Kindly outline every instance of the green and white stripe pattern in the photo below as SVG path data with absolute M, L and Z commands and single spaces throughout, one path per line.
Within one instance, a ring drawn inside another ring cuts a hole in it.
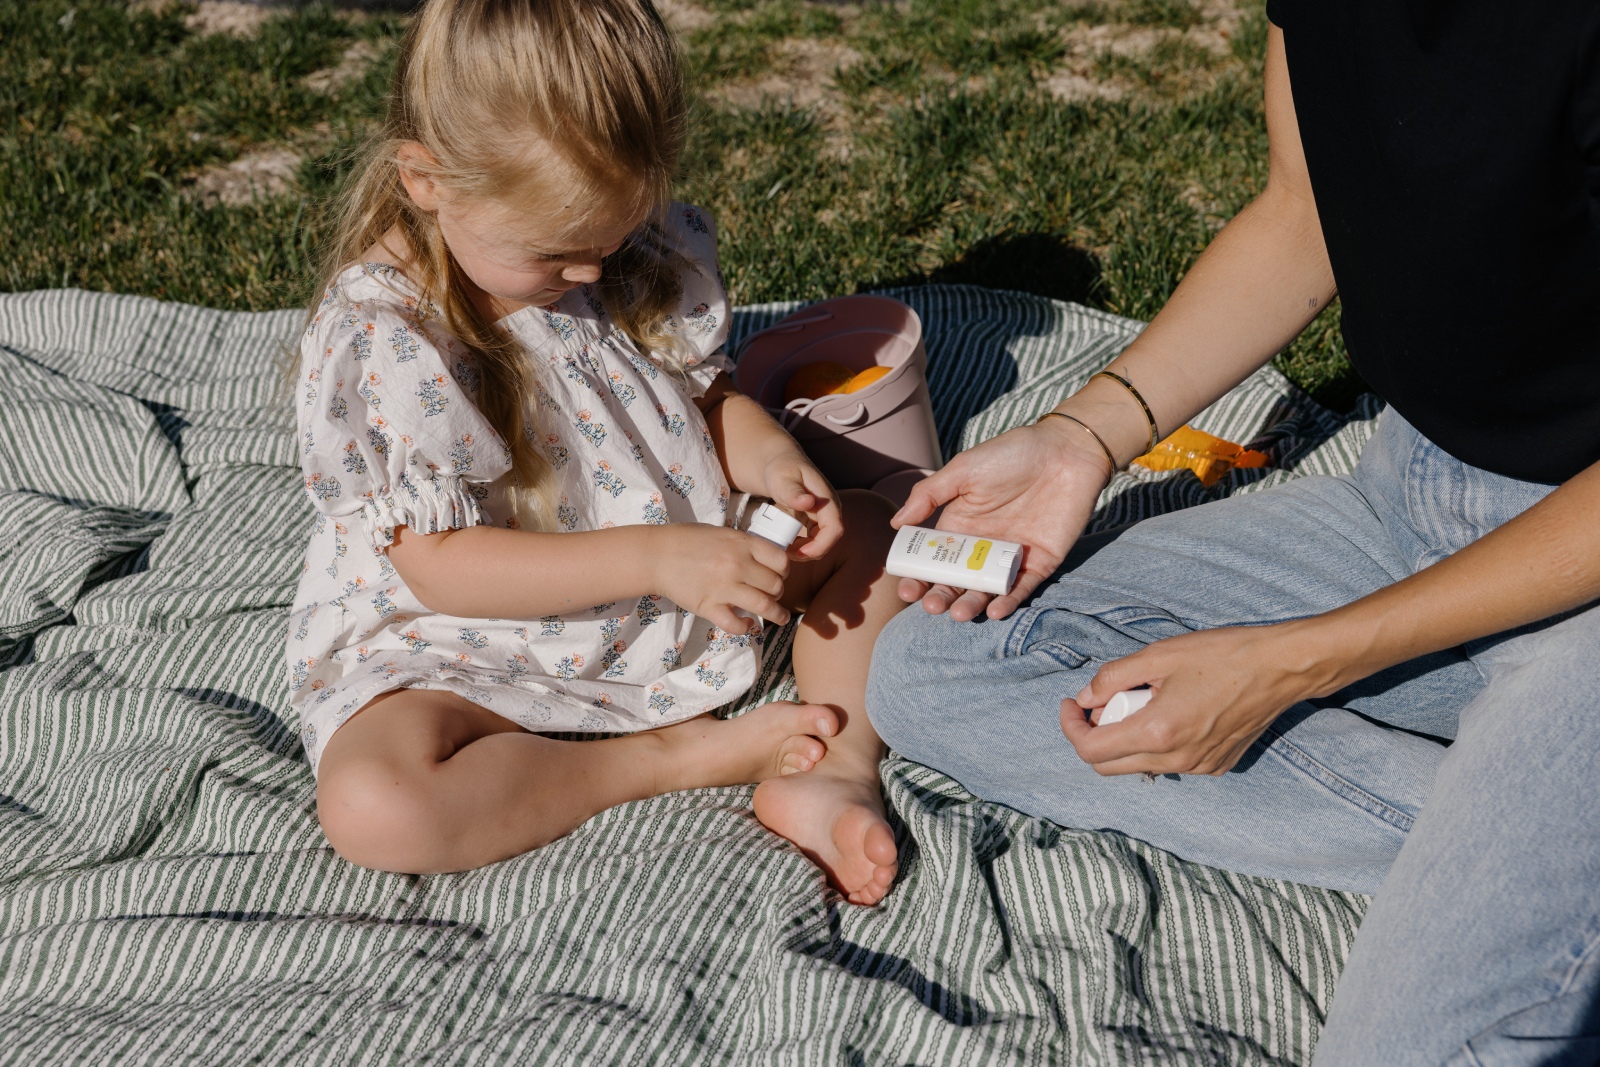
M 278 346 L 298 333 L 300 313 L 232 314 L 129 297 L 56 290 L 0 297 L 0 364 L 8 385 L 0 427 L 0 813 L 0 1063 L 280 1064 L 1281 1064 L 1307 1061 L 1366 898 L 1197 867 L 1120 835 L 1063 828 L 975 799 L 939 773 L 892 757 L 882 771 L 904 858 L 902 879 L 880 908 L 842 905 L 803 856 L 754 821 L 748 789 L 700 790 L 617 807 L 541 851 L 464 875 L 405 877 L 364 871 L 337 859 L 316 827 L 313 785 L 286 702 L 282 641 L 309 524 L 287 420 L 276 409 Z M 1033 418 L 1120 351 L 1139 324 L 1035 297 L 957 286 L 895 291 L 924 317 L 941 435 L 948 452 Z M 1232 441 L 1271 440 L 1278 469 L 1238 473 L 1206 492 L 1186 473 L 1118 476 L 1096 520 L 1104 526 L 1307 473 L 1349 470 L 1374 414 L 1338 420 L 1265 370 L 1197 421 Z M 794 692 L 779 639 L 762 678 L 766 697 Z M 771 305 L 735 313 L 740 336 L 789 310 Z

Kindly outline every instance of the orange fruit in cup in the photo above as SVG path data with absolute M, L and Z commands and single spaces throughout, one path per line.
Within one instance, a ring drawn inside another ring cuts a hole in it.
M 824 396 L 854 392 L 871 384 L 889 373 L 894 368 L 878 366 L 856 373 L 838 362 L 821 361 L 803 365 L 792 374 L 785 386 L 784 395 L 786 404 L 798 399 L 818 399 Z
M 785 386 L 784 395 L 785 403 L 800 399 L 815 399 L 842 391 L 843 387 L 853 376 L 853 371 L 841 364 L 829 360 L 802 365 L 792 374 Z
M 846 394 L 855 392 L 875 382 L 889 373 L 893 368 L 885 366 L 874 366 L 855 375 L 846 383 L 842 391 Z

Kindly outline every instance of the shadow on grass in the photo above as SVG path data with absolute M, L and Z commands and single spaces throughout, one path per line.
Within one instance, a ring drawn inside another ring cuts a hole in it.
M 1019 291 L 1050 298 L 1095 306 L 1101 275 L 1101 264 L 1094 254 L 1058 236 L 1046 233 L 1004 234 L 979 240 L 959 258 L 925 274 L 908 276 L 872 286 L 876 289 L 933 284 L 967 284 L 987 288 Z

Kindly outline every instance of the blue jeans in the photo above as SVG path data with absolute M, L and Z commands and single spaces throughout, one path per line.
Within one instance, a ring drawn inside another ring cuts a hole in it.
M 1393 667 L 1323 701 L 1299 703 L 1280 716 L 1226 776 L 1103 777 L 1081 761 L 1059 730 L 1059 706 L 1105 664 L 1160 638 L 1216 626 L 1273 623 L 1329 611 L 1436 562 L 1525 510 L 1551 489 L 1468 467 L 1437 448 L 1390 410 L 1351 476 L 1312 478 L 1141 522 L 1116 536 L 1085 539 L 1061 572 L 1010 618 L 959 623 L 910 608 L 877 641 L 868 696 L 870 718 L 891 748 L 951 775 L 977 795 L 1066 825 L 1125 832 L 1192 861 L 1252 874 L 1377 895 L 1345 970 L 1315 1061 L 1320 1065 L 1596 1063 L 1600 1055 L 1600 610 L 1592 608 Z

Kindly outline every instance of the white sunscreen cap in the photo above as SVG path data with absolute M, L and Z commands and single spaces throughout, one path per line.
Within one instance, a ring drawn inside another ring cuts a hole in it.
M 1122 721 L 1144 707 L 1155 696 L 1155 691 L 1150 689 L 1124 691 L 1115 694 L 1104 707 L 1098 725 L 1103 726 L 1109 725 Z
M 772 504 L 768 503 L 761 506 L 749 522 L 747 532 L 770 541 L 780 547 L 787 548 L 799 534 L 802 528 L 801 521 L 784 513 Z

